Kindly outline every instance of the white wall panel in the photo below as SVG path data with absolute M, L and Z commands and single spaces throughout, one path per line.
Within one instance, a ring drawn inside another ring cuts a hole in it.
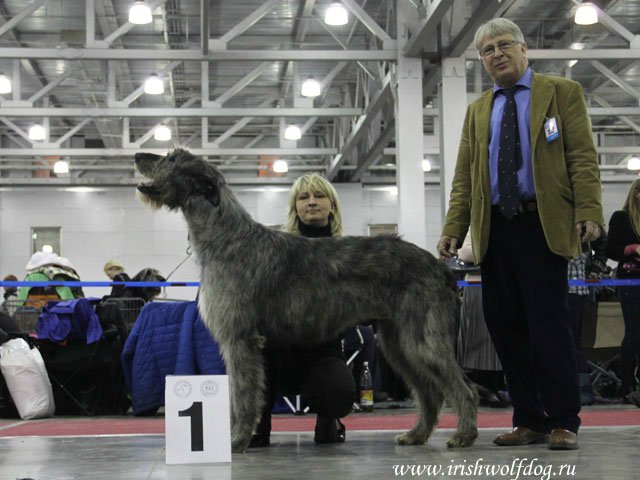
M 80 195 L 76 193 L 45 189 L 38 191 L 0 191 L 0 276 L 12 273 L 22 277 L 29 258 L 29 232 L 31 226 L 62 226 L 62 255 L 68 257 L 85 281 L 108 281 L 101 268 L 107 259 L 116 258 L 123 262 L 131 276 L 146 267 L 155 267 L 166 276 L 186 258 L 187 238 L 186 222 L 180 213 L 150 210 L 132 195 L 125 194 L 125 189 L 120 188 L 109 191 Z M 342 204 L 346 235 L 366 234 L 368 223 L 398 223 L 397 196 L 386 190 L 364 188 L 360 185 L 340 185 L 336 186 Z M 238 198 L 257 221 L 266 224 L 283 224 L 286 216 L 288 191 L 237 191 Z M 439 186 L 428 186 L 425 190 L 427 249 L 433 253 L 441 231 Z M 620 208 L 626 196 L 629 184 L 605 184 L 604 189 L 605 220 L 607 224 L 612 212 Z M 170 279 L 178 281 L 197 281 L 199 268 L 192 257 Z M 195 298 L 195 288 L 175 288 L 168 289 L 167 295 L 172 298 Z M 85 291 L 86 295 L 99 296 L 108 293 L 108 289 L 92 288 Z

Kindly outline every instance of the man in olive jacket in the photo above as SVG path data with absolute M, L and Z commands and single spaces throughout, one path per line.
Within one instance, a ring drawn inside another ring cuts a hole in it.
M 523 445 L 548 440 L 550 449 L 577 449 L 580 401 L 577 369 L 568 313 L 567 260 L 580 254 L 580 244 L 597 238 L 604 223 L 597 156 L 581 87 L 575 82 L 562 78 L 536 74 L 528 66 L 524 38 L 518 26 L 509 20 L 498 18 L 481 25 L 476 33 L 475 44 L 486 71 L 494 81 L 494 86 L 468 107 L 463 129 L 447 215 L 437 252 L 444 258 L 455 255 L 470 226 L 476 263 L 481 264 L 484 316 L 503 367 L 514 408 L 512 431 L 498 436 L 493 443 L 508 446 Z M 517 183 L 513 204 L 501 198 L 501 192 L 514 192 L 506 188 L 503 155 L 509 148 L 516 151 L 511 184 Z M 501 133 L 511 125 L 516 133 L 511 148 Z M 502 117 L 510 101 L 515 113 Z

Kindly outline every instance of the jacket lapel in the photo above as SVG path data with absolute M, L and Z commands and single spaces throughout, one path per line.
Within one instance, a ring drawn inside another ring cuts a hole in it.
M 481 164 L 480 172 L 482 185 L 487 186 L 490 190 L 489 169 L 489 153 L 488 151 L 491 114 L 493 102 L 493 91 L 489 90 L 484 92 L 478 107 L 477 118 L 478 123 L 476 128 L 477 140 L 476 144 L 480 148 L 479 157 Z
M 542 132 L 546 114 L 554 94 L 554 86 L 543 77 L 534 72 L 533 74 L 531 90 L 530 119 L 530 139 L 531 143 L 532 159 L 535 158 L 535 149 L 538 135 Z

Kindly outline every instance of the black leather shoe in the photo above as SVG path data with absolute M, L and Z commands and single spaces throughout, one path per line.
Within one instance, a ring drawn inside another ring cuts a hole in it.
M 315 429 L 314 441 L 321 444 L 338 443 L 344 442 L 346 438 L 346 427 L 338 419 L 318 415 L 317 417 Z
M 543 442 L 546 440 L 547 434 L 543 432 L 539 432 L 523 427 L 515 427 L 511 431 L 497 436 L 492 442 L 500 446 L 520 446 Z

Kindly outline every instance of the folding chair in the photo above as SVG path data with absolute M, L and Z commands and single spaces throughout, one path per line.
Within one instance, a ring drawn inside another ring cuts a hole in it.
M 592 369 L 591 378 L 595 389 L 599 383 L 607 380 L 614 383 L 618 388 L 621 384 L 621 380 L 612 367 L 620 360 L 619 350 L 624 334 L 624 321 L 619 302 L 597 302 L 590 313 L 585 315 L 583 319 L 581 343 L 589 365 Z

